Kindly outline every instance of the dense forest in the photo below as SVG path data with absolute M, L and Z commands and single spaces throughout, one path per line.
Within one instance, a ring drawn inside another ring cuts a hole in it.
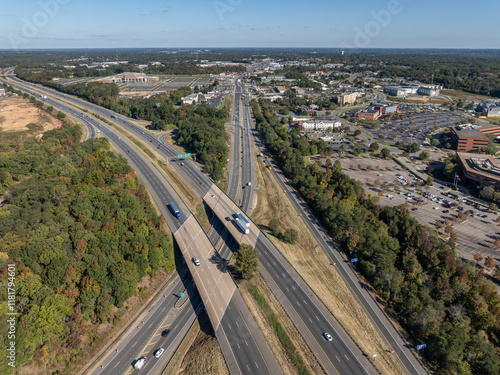
M 281 122 L 273 112 L 269 101 L 261 101 L 260 105 L 252 101 L 252 107 L 258 129 L 268 148 L 286 175 L 310 206 L 334 240 L 341 244 L 350 258 L 358 258 L 357 268 L 370 282 L 385 302 L 386 309 L 410 334 L 414 344 L 426 343 L 425 355 L 439 374 L 461 374 L 498 375 L 500 371 L 500 358 L 497 351 L 500 346 L 500 301 L 496 289 L 471 262 L 462 261 L 455 252 L 456 234 L 451 231 L 448 239 L 442 240 L 433 229 L 419 224 L 410 214 L 407 207 L 380 207 L 372 197 L 366 195 L 360 182 L 352 179 L 343 173 L 339 163 L 323 165 L 319 163 L 305 164 L 304 156 L 318 152 L 318 145 L 309 145 L 295 134 L 288 131 L 285 124 Z
M 196 158 L 204 164 L 205 171 L 216 181 L 220 179 L 227 164 L 229 149 L 228 145 L 229 139 L 224 123 L 228 116 L 227 111 L 223 109 L 215 109 L 207 104 L 203 104 L 197 107 L 189 106 L 186 113 L 178 123 L 177 141 L 188 150 L 196 153 Z
M 137 285 L 146 276 L 154 277 L 161 269 L 169 273 L 174 267 L 172 242 L 160 228 L 161 219 L 155 214 L 145 190 L 124 158 L 113 153 L 107 140 L 103 138 L 77 143 L 81 135 L 80 127 L 65 127 L 45 132 L 41 140 L 31 139 L 22 143 L 4 140 L 0 142 L 0 183 L 5 205 L 0 208 L 0 282 L 4 291 L 1 295 L 0 309 L 4 317 L 8 311 L 7 295 L 8 265 L 15 264 L 15 310 L 18 314 L 16 324 L 16 364 L 18 368 L 34 361 L 46 374 L 59 373 L 71 373 L 74 363 L 80 358 L 83 349 L 99 338 L 97 326 L 107 323 L 116 323 L 119 319 L 120 309 L 127 299 L 137 293 Z M 8 325 L 5 319 L 0 323 L 0 347 L 5 354 L 8 345 L 7 334 Z M 13 368 L 7 365 L 8 359 L 3 354 L 0 359 L 0 374 L 12 374 Z

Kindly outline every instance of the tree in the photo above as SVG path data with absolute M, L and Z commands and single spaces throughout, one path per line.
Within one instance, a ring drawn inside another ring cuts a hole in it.
M 376 152 L 379 148 L 379 144 L 377 142 L 373 142 L 375 143 L 372 143 L 369 147 L 372 152 Z
M 485 259 L 484 264 L 487 268 L 491 268 L 495 267 L 495 261 L 493 257 L 489 256 L 488 255 Z
M 413 143 L 409 145 L 408 150 L 409 153 L 414 153 L 419 151 L 420 149 L 420 147 L 418 143 L 414 142 Z
M 473 259 L 477 262 L 479 263 L 483 258 L 483 256 L 481 252 L 477 252 L 473 255 Z
M 426 179 L 426 184 L 429 186 L 433 186 L 433 178 L 431 176 L 427 176 L 429 177 Z
M 234 253 L 234 257 L 236 261 L 234 265 L 235 270 L 241 273 L 243 279 L 251 279 L 257 270 L 259 262 L 259 256 L 258 251 L 251 246 L 246 244 L 242 244 L 238 250 Z
M 496 204 L 495 203 L 491 203 L 489 207 L 489 210 L 493 212 L 497 212 L 498 210 L 498 208 Z
M 389 159 L 390 154 L 391 154 L 389 149 L 387 148 L 383 148 L 381 151 L 381 153 L 382 157 L 387 159 L 388 157 Z
M 295 242 L 298 238 L 298 232 L 294 229 L 289 229 L 284 232 L 283 237 L 284 242 L 285 242 L 289 244 L 294 244 Z
M 269 222 L 269 224 L 268 225 L 273 235 L 273 236 L 277 237 L 279 233 L 279 229 L 280 223 L 278 219 L 274 218 L 272 218 Z
M 435 138 L 434 137 L 431 141 L 431 145 L 435 147 L 439 146 L 440 144 L 439 140 Z
M 361 134 L 361 130 L 360 129 L 356 129 L 354 132 L 354 136 L 359 136 Z
M 59 111 L 56 117 L 61 120 L 65 118 L 66 116 L 66 114 L 60 111 Z
M 425 160 L 429 159 L 430 156 L 430 152 L 428 151 L 422 151 L 419 155 L 419 157 L 423 160 Z

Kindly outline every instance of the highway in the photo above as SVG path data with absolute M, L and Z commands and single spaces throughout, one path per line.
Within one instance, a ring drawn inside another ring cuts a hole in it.
M 394 351 L 395 356 L 406 374 L 427 374 L 427 373 L 413 354 L 407 344 L 398 334 L 389 320 L 374 301 L 369 293 L 357 277 L 350 266 L 341 255 L 339 248 L 328 236 L 300 196 L 293 188 L 276 165 L 273 165 L 272 172 L 276 180 L 287 195 L 294 208 L 327 256 L 331 261 L 332 266 L 335 262 L 335 268 L 346 284 L 356 300 L 362 307 L 376 329 L 387 345 L 390 352 Z M 264 146 L 260 145 L 263 154 L 266 153 Z
M 299 330 L 328 373 L 357 374 L 369 373 L 373 372 L 363 357 L 349 340 L 346 341 L 342 334 L 342 330 L 338 330 L 341 334 L 336 334 L 336 323 L 329 313 L 324 310 L 321 305 L 304 286 L 300 286 L 299 278 L 280 261 L 276 249 L 263 239 L 256 245 L 260 253 L 262 266 L 265 270 L 263 274 L 267 272 L 286 297 L 292 307 L 287 309 L 283 301 L 284 307 L 291 316 L 295 313 L 304 324 L 302 326 L 296 323 Z M 179 168 L 186 177 L 202 196 L 206 193 L 211 184 L 206 176 L 201 173 L 193 162 L 186 160 L 185 165 Z M 151 141 L 155 147 L 159 147 L 171 158 L 177 156 L 177 152 L 167 145 L 159 143 L 153 136 L 137 127 L 119 115 L 118 123 L 124 124 L 144 139 Z M 334 338 L 334 342 L 329 343 L 323 340 L 320 333 L 328 331 Z M 110 111 L 94 106 L 98 109 L 90 108 L 105 117 L 110 118 Z M 339 357 L 336 353 L 342 353 L 345 357 Z M 86 107 L 93 106 L 84 103 Z M 83 106 L 80 101 L 78 105 Z
M 270 373 L 277 374 L 281 373 L 262 336 L 248 311 L 244 311 L 244 306 L 235 307 L 233 300 L 223 317 L 217 333 L 219 337 L 225 337 L 234 358 L 226 358 L 232 373 L 251 374 L 258 372 L 263 374 Z M 160 181 L 161 175 L 143 155 L 136 151 L 134 146 L 124 140 L 111 129 L 102 125 L 91 116 L 81 111 L 78 118 L 84 118 L 102 131 L 123 154 L 138 173 L 158 205 L 169 226 L 173 233 L 177 231 L 191 215 L 184 215 L 189 211 L 166 181 Z M 164 142 L 157 139 L 147 131 L 131 122 L 125 117 L 117 115 L 115 122 L 133 132 L 165 155 L 185 178 L 191 180 L 191 184 L 201 195 L 209 190 L 213 183 L 210 179 L 198 170 L 196 165 L 190 160 L 177 158 L 178 152 L 172 147 Z M 55 95 L 70 103 L 94 112 L 110 120 L 112 112 L 103 108 L 52 90 L 23 82 L 14 77 L 8 77 L 19 83 L 31 87 L 48 95 Z M 43 100 L 70 114 L 76 111 L 67 105 L 48 98 Z M 176 202 L 181 212 L 181 219 L 175 219 L 166 206 L 172 201 Z M 140 358 L 141 351 L 133 357 L 122 361 L 131 365 L 134 359 Z M 153 324 L 145 329 L 152 338 L 155 333 Z M 38 96 L 36 92 L 17 86 L 16 88 Z M 237 350 L 241 338 L 244 338 L 245 347 Z M 149 360 L 144 368 L 149 366 Z M 248 327 L 252 327 L 252 333 Z M 236 348 L 232 347 L 235 342 Z M 6 83 L 12 85 L 11 81 Z
M 359 352 L 333 318 L 316 300 L 307 287 L 302 283 L 266 236 L 260 230 L 255 247 L 259 252 L 261 266 L 259 270 L 288 314 L 292 319 L 302 335 L 319 360 L 327 373 L 336 374 L 365 374 L 372 373 L 373 369 L 366 360 L 357 360 L 361 355 L 353 355 Z M 252 125 L 248 93 L 243 100 L 243 113 L 242 158 L 243 162 L 241 166 L 243 184 L 251 181 L 251 187 L 244 186 L 244 195 L 241 203 L 242 211 L 250 215 L 250 210 L 256 185 L 252 139 Z M 236 202 L 234 193 L 239 180 L 239 170 L 235 171 L 231 167 L 227 195 Z M 237 78 L 236 85 L 236 95 L 245 93 L 244 84 Z M 327 341 L 322 336 L 324 332 L 330 333 L 333 339 L 331 343 Z M 231 255 L 229 245 L 221 255 L 228 259 Z M 233 113 L 237 113 L 241 107 L 235 98 Z M 218 231 L 227 242 L 228 231 Z M 213 221 L 215 228 L 222 222 L 223 217 Z M 223 216 L 232 214 L 227 211 Z M 243 238 L 240 234 L 239 239 Z

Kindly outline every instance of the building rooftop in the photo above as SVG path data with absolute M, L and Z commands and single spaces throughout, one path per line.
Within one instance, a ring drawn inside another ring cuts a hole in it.
M 488 137 L 479 130 L 483 128 L 483 125 L 469 124 L 463 124 L 461 125 L 457 125 L 453 127 L 452 128 L 459 137 L 468 138 L 482 138 L 487 139 Z
M 495 184 L 500 182 L 500 165 L 494 157 L 490 155 L 477 154 L 471 153 L 456 153 L 459 160 L 465 171 L 468 175 L 482 178 L 484 182 L 487 182 Z

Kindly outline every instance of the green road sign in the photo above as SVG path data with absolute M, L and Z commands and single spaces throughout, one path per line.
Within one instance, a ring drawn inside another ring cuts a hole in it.
M 190 157 L 191 155 L 191 153 L 188 153 L 183 156 L 187 157 Z
M 178 154 L 177 156 L 178 158 L 182 158 L 184 156 L 182 154 Z

